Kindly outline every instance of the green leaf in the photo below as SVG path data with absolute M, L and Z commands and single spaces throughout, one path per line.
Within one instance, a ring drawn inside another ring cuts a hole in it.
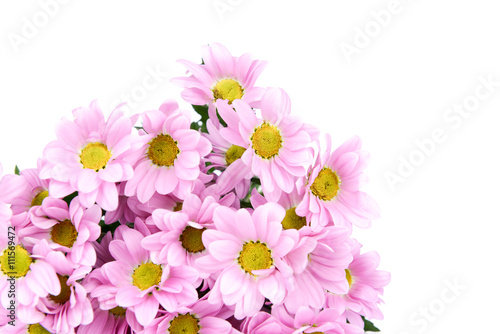
M 364 328 L 365 332 L 371 331 L 369 332 L 380 332 L 380 330 L 370 321 L 366 319 L 362 315 L 362 318 L 364 322 Z
M 79 193 L 75 191 L 75 192 L 63 198 L 63 199 L 68 205 L 69 206 L 71 202 L 78 194 Z
M 20 175 L 20 170 L 18 166 L 16 164 L 15 169 L 15 171 L 14 171 L 16 175 Z
M 191 125 L 191 129 L 200 130 L 205 133 L 208 133 L 206 126 L 206 123 L 209 117 L 208 114 L 208 105 L 192 105 L 194 110 L 201 116 L 200 120 L 196 122 L 192 122 Z

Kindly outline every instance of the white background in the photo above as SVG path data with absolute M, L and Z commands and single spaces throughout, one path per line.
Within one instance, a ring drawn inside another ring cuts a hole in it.
M 353 134 L 358 134 L 373 157 L 368 172 L 371 181 L 365 189 L 380 203 L 383 215 L 368 231 L 355 230 L 355 234 L 368 250 L 377 250 L 382 257 L 381 268 L 392 272 L 392 282 L 385 292 L 384 320 L 375 322 L 386 333 L 491 333 L 498 330 L 495 319 L 499 314 L 498 260 L 500 180 L 499 87 L 459 124 L 444 119 L 448 109 L 473 97 L 481 76 L 500 82 L 499 6 L 492 0 L 457 1 L 401 0 L 398 9 L 385 27 L 375 24 L 372 14 L 391 7 L 389 0 L 314 1 L 222 0 L 218 3 L 228 4 L 224 13 L 217 12 L 214 0 L 186 1 L 70 1 L 61 5 L 45 23 L 41 5 L 46 1 L 3 1 L 0 5 L 0 160 L 6 172 L 12 172 L 16 163 L 22 168 L 34 167 L 46 144 L 54 138 L 55 123 L 64 116 L 71 117 L 71 110 L 97 99 L 107 114 L 123 93 L 137 92 L 151 69 L 170 73 L 159 77 L 159 85 L 139 97 L 140 103 L 130 112 L 139 112 L 158 107 L 165 98 L 180 98 L 180 89 L 167 82 L 170 77 L 184 75 L 184 68 L 174 61 L 181 58 L 200 62 L 200 46 L 214 42 L 224 43 L 235 56 L 250 51 L 256 58 L 269 61 L 269 65 L 257 83 L 261 86 L 281 86 L 291 95 L 294 114 L 332 134 L 336 146 Z M 391 189 L 386 179 L 388 172 L 397 173 L 402 159 L 412 158 L 419 164 Z M 369 27 L 372 37 L 348 60 L 341 50 L 342 43 L 353 45 L 358 31 Z M 446 138 L 424 157 L 415 142 L 428 139 L 438 127 Z M 40 28 L 26 36 L 26 21 L 38 24 Z M 13 36 L 26 39 L 15 48 L 12 42 Z M 462 286 L 456 291 L 448 290 L 448 281 Z

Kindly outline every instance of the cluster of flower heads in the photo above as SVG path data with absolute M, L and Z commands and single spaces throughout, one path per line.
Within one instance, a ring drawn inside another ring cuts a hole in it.
M 176 101 L 168 100 L 157 109 L 128 117 L 117 107 L 106 119 L 96 102 L 73 111 L 73 120 L 61 120 L 56 129 L 57 139 L 47 145 L 36 169 L 23 169 L 19 175 L 5 175 L 0 181 L 0 327 L 1 333 L 165 333 L 178 334 L 269 333 L 363 333 L 366 319 L 383 319 L 379 307 L 383 290 L 390 280 L 389 273 L 377 270 L 380 260 L 376 252 L 361 253 L 361 245 L 351 236 L 354 225 L 366 229 L 379 214 L 378 207 L 368 195 L 361 191 L 368 156 L 355 136 L 333 150 L 329 136 L 324 147 L 320 147 L 319 131 L 291 114 L 290 98 L 281 88 L 257 88 L 254 83 L 266 64 L 246 54 L 235 58 L 220 44 L 202 47 L 203 64 L 181 61 L 191 75 L 172 80 L 183 88 L 182 97 L 202 114 L 202 122 L 191 122 L 189 111 L 180 110 Z

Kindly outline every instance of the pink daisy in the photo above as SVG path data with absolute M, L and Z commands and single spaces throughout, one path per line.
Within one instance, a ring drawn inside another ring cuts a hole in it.
M 49 333 L 46 328 L 50 328 L 50 322 L 48 319 L 43 321 L 40 323 L 28 323 L 22 322 L 19 318 L 14 321 L 15 325 L 9 324 L 8 323 L 4 325 L 0 326 L 0 332 L 3 334 L 16 334 L 39 333 L 44 334 Z M 48 332 L 44 332 L 44 330 L 47 331 Z
M 0 202 L 11 204 L 17 198 L 23 194 L 28 186 L 25 179 L 18 175 L 13 174 L 9 174 L 3 175 L 3 168 L 0 163 Z
M 112 284 L 106 276 L 102 274 L 101 270 L 97 269 L 85 277 L 83 284 L 85 288 L 89 291 L 94 312 L 94 321 L 90 324 L 78 328 L 78 333 L 105 333 L 128 334 L 130 329 L 137 332 L 143 330 L 143 326 L 139 324 L 132 310 L 118 306 L 115 299 L 116 294 L 120 288 L 113 288 Z
M 364 330 L 350 324 L 347 324 L 344 319 L 341 318 L 339 313 L 334 309 L 324 309 L 321 311 L 313 310 L 304 306 L 299 308 L 296 314 L 293 315 L 287 312 L 286 308 L 282 306 L 277 306 L 272 308 L 272 313 L 275 318 L 278 319 L 285 328 L 282 332 L 288 334 L 312 333 L 335 334 L 364 334 Z
M 346 293 L 349 289 L 348 285 L 345 279 L 345 269 L 352 260 L 352 256 L 347 241 L 350 235 L 349 231 L 345 228 L 337 227 L 331 227 L 323 230 L 321 234 L 306 236 L 301 238 L 296 248 L 288 254 L 287 258 L 294 271 L 293 279 L 294 289 L 288 293 L 284 301 L 285 305 L 290 312 L 295 313 L 302 306 L 308 306 L 315 309 L 322 309 L 326 300 L 326 290 L 337 293 Z
M 198 132 L 190 129 L 190 121 L 188 113 L 179 111 L 177 102 L 169 100 L 161 105 L 159 109 L 146 112 L 143 116 L 143 127 L 145 132 L 141 139 L 142 144 L 140 150 L 142 155 L 135 168 L 135 175 L 125 186 L 125 195 L 130 196 L 137 195 L 139 201 L 143 203 L 147 201 L 157 192 L 161 194 L 172 194 L 181 199 L 185 198 L 194 188 L 195 182 L 200 175 L 200 159 L 211 151 L 211 143 Z
M 32 225 L 26 227 L 19 231 L 19 236 L 28 247 L 34 245 L 44 238 L 52 249 L 63 251 L 72 263 L 90 268 L 95 264 L 96 258 L 95 250 L 91 242 L 95 241 L 100 235 L 101 229 L 99 225 L 102 214 L 102 210 L 96 204 L 87 209 L 81 206 L 78 196 L 71 201 L 69 208 L 66 202 L 60 199 L 52 198 L 46 198 L 41 205 L 31 210 Z
M 145 326 L 151 323 L 158 312 L 160 305 L 169 312 L 176 312 L 179 307 L 190 305 L 198 299 L 198 295 L 194 285 L 198 280 L 198 272 L 193 268 L 186 266 L 171 267 L 169 264 L 157 263 L 152 260 L 150 253 L 141 246 L 141 241 L 145 236 L 138 231 L 130 229 L 123 225 L 117 229 L 122 229 L 123 240 L 113 240 L 110 244 L 110 251 L 116 261 L 106 263 L 100 268 L 101 274 L 107 278 L 111 284 L 100 287 L 100 294 L 109 297 L 115 295 L 116 304 L 123 308 L 131 308 L 140 324 Z
M 261 179 L 264 194 L 272 199 L 278 199 L 282 190 L 289 194 L 293 189 L 297 177 L 302 177 L 306 175 L 306 167 L 312 163 L 313 159 L 312 149 L 308 147 L 317 136 L 317 132 L 309 126 L 305 125 L 296 118 L 290 115 L 290 100 L 287 94 L 281 89 L 266 89 L 261 102 L 262 119 L 258 118 L 250 106 L 243 101 L 234 101 L 232 107 L 225 101 L 217 101 L 217 107 L 220 115 L 227 122 L 227 127 L 220 129 L 221 135 L 232 144 L 244 148 L 245 152 L 240 156 L 245 166 Z M 232 187 L 246 175 L 241 171 L 230 173 L 227 177 Z
M 326 302 L 327 307 L 335 308 L 340 313 L 351 323 L 359 327 L 364 328 L 364 323 L 361 316 L 365 316 L 368 319 L 374 319 L 383 320 L 383 315 L 378 305 L 383 302 L 380 297 L 383 293 L 383 288 L 390 283 L 390 273 L 376 269 L 380 263 L 380 257 L 374 250 L 360 255 L 361 244 L 354 239 L 350 239 L 350 243 L 353 260 L 345 271 L 346 280 L 349 286 L 348 292 L 344 294 L 329 293 Z
M 363 170 L 367 167 L 368 153 L 361 150 L 361 141 L 359 137 L 352 137 L 331 153 L 331 138 L 327 135 L 327 147 L 324 153 L 318 157 L 315 163 L 310 169 L 308 176 L 299 180 L 298 184 L 305 187 L 305 195 L 296 212 L 311 221 L 311 225 L 314 230 L 318 230 L 329 224 L 348 226 L 350 229 L 352 224 L 367 229 L 371 224 L 371 220 L 379 217 L 379 208 L 372 198 L 359 189 L 363 180 Z
M 207 120 L 207 129 L 209 134 L 205 136 L 211 141 L 213 148 L 213 152 L 207 155 L 205 159 L 207 163 L 206 170 L 213 168 L 223 172 L 217 179 L 217 183 L 215 191 L 216 194 L 223 195 L 229 192 L 234 188 L 236 195 L 240 198 L 247 196 L 250 186 L 250 180 L 254 175 L 252 171 L 242 162 L 241 157 L 246 150 L 245 148 L 237 145 L 233 145 L 220 134 L 219 128 L 213 125 L 212 120 Z M 233 178 L 240 181 L 234 183 Z
M 42 165 L 42 160 L 38 159 L 38 169 L 25 169 L 20 172 L 21 176 L 26 182 L 27 186 L 22 194 L 20 194 L 10 203 L 13 214 L 12 223 L 15 227 L 22 228 L 26 226 L 30 221 L 29 212 L 32 207 L 40 206 L 45 198 L 49 196 L 48 190 L 50 180 L 42 180 L 39 176 L 39 171 Z
M 245 319 L 241 325 L 240 329 L 242 333 L 249 334 L 274 334 L 281 333 L 288 328 L 282 325 L 275 317 L 268 313 L 264 312 L 257 312 L 254 316 L 245 318 Z
M 202 299 L 178 312 L 172 313 L 167 313 L 155 319 L 151 324 L 147 326 L 141 334 L 159 334 L 168 333 L 177 334 L 188 333 L 211 334 L 228 334 L 233 333 L 233 329 L 230 323 L 221 317 L 220 313 L 222 306 L 221 304 L 211 304 L 204 299 Z
M 304 190 L 294 186 L 292 192 L 288 193 L 282 192 L 280 197 L 270 202 L 276 202 L 286 210 L 286 215 L 282 222 L 283 229 L 294 229 L 298 230 L 301 236 L 310 235 L 312 232 L 306 217 L 299 216 L 296 212 L 296 208 L 301 201 L 304 195 Z M 256 208 L 270 201 L 269 198 L 262 196 L 254 187 L 250 200 L 253 208 Z
M 202 47 L 202 56 L 204 64 L 200 65 L 194 63 L 187 60 L 179 60 L 187 69 L 192 75 L 188 77 L 178 77 L 171 80 L 174 83 L 185 88 L 181 94 L 184 100 L 193 105 L 209 105 L 209 113 L 210 117 L 215 124 L 219 123 L 216 115 L 214 102 L 221 100 L 225 100 L 231 103 L 237 100 L 242 100 L 254 107 L 258 107 L 260 99 L 263 93 L 263 88 L 254 87 L 255 82 L 260 74 L 264 69 L 267 63 L 263 61 L 253 60 L 250 54 L 245 54 L 239 57 L 233 57 L 225 47 L 218 43 L 214 43 L 210 46 L 206 46 Z
M 159 263 L 168 263 L 172 266 L 187 265 L 198 269 L 194 261 L 205 254 L 205 247 L 202 241 L 202 236 L 207 230 L 213 228 L 213 215 L 214 211 L 219 205 L 214 197 L 207 197 L 202 201 L 198 196 L 191 194 L 183 201 L 182 211 L 178 212 L 173 212 L 168 210 L 158 209 L 153 212 L 152 219 L 155 224 L 161 231 L 145 238 L 142 241 L 142 246 L 151 252 L 151 256 Z M 206 278 L 207 274 L 202 276 Z
M 236 212 L 226 207 L 220 207 L 215 210 L 214 215 L 215 230 L 208 230 L 203 233 L 203 242 L 209 254 L 196 260 L 197 265 L 208 272 L 214 273 L 215 282 L 207 301 L 216 303 L 222 300 L 227 306 L 235 305 L 235 319 L 242 319 L 247 316 L 252 316 L 260 310 L 266 297 L 273 303 L 282 303 L 287 291 L 286 280 L 292 273 L 291 268 L 285 263 L 284 258 L 293 248 L 298 240 L 298 233 L 294 230 L 282 231 L 281 222 L 285 214 L 285 209 L 274 203 L 269 203 L 258 208 L 251 214 L 246 209 L 241 209 Z
M 49 188 L 49 192 L 53 197 L 61 198 L 78 190 L 81 205 L 89 207 L 96 203 L 105 210 L 115 210 L 118 204 L 118 197 L 116 182 L 128 181 L 133 175 L 132 165 L 135 161 L 134 153 L 131 149 L 134 139 L 131 134 L 135 120 L 124 116 L 122 111 L 115 109 L 106 121 L 103 114 L 96 101 L 92 101 L 89 107 L 80 108 L 73 111 L 75 117 L 74 121 L 62 120 L 57 127 L 56 132 L 58 139 L 50 143 L 44 150 L 44 157 L 48 162 L 40 169 L 40 177 L 44 179 L 52 179 Z
M 30 253 L 23 245 L 18 243 L 17 237 L 10 238 L 9 233 L 0 233 L 0 248 L 1 252 L 0 263 L 0 295 L 2 306 L 6 308 L 11 304 L 8 295 L 11 283 L 15 280 L 16 288 L 16 298 L 19 305 L 31 305 L 39 299 L 48 295 L 46 294 L 58 294 L 60 290 L 59 282 L 54 267 L 46 261 L 44 254 L 40 251 L 40 246 L 35 246 Z M 14 254 L 15 261 L 8 260 Z
M 103 310 L 99 307 L 99 303 L 95 298 L 91 303 L 93 307 L 94 319 L 90 324 L 84 325 L 79 326 L 76 332 L 78 334 L 94 334 L 98 333 L 127 334 L 131 332 L 131 329 L 125 317 L 125 310 L 119 307 L 109 310 Z
M 135 196 L 127 196 L 124 194 L 126 183 L 122 183 L 118 186 L 119 192 L 119 204 L 117 210 L 113 211 L 107 211 L 105 215 L 105 219 L 106 224 L 111 224 L 118 221 L 122 224 L 126 224 L 132 222 L 137 218 L 144 220 L 151 216 L 151 215 L 154 210 L 159 208 L 173 211 L 177 207 L 181 205 L 182 201 L 173 195 L 172 194 L 166 195 L 162 195 L 156 192 L 153 195 L 149 200 L 143 203 Z
M 43 240 L 34 247 L 39 247 L 40 251 L 56 271 L 60 289 L 58 294 L 52 294 L 40 299 L 31 306 L 21 306 L 19 309 L 19 316 L 23 322 L 39 322 L 43 321 L 45 328 L 51 332 L 60 333 L 74 333 L 74 328 L 80 325 L 90 324 L 93 320 L 93 311 L 86 290 L 80 283 L 88 272 L 83 268 L 73 268 L 71 262 L 66 258 L 62 252 L 52 250 L 48 245 L 45 239 Z

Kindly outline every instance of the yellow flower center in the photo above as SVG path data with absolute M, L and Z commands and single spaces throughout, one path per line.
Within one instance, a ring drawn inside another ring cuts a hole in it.
M 244 94 L 244 90 L 240 84 L 236 80 L 230 79 L 223 79 L 218 81 L 213 90 L 214 99 L 217 100 L 217 99 L 228 100 L 230 105 L 235 99 L 241 99 Z
M 184 249 L 191 253 L 196 253 L 205 250 L 202 240 L 202 235 L 206 228 L 198 229 L 191 226 L 187 226 L 183 231 L 179 239 L 181 242 Z
M 160 283 L 162 274 L 162 270 L 161 266 L 150 262 L 139 265 L 134 271 L 132 275 L 133 285 L 137 286 L 141 290 L 145 290 L 151 287 Z
M 49 196 L 49 194 L 47 190 L 46 190 L 38 193 L 33 199 L 31 203 L 31 207 L 35 206 L 39 206 L 42 204 L 43 200 Z
M 182 202 L 178 202 L 178 204 L 177 202 L 173 209 L 174 212 L 177 212 L 182 210 L 183 204 Z
M 119 317 L 124 317 L 126 313 L 126 309 L 119 306 L 118 306 L 109 310 L 110 313 L 114 315 L 114 316 L 118 318 Z
M 199 319 L 189 313 L 177 316 L 170 321 L 170 325 L 167 331 L 171 334 L 195 334 L 199 333 L 200 328 L 199 323 Z
M 345 269 L 346 278 L 348 282 L 349 286 L 350 289 L 351 287 L 353 282 L 353 278 L 349 269 Z
M 70 276 L 62 276 L 58 274 L 57 275 L 60 283 L 61 289 L 60 293 L 56 296 L 52 295 L 49 295 L 49 299 L 50 299 L 55 302 L 61 304 L 63 304 L 70 300 L 71 295 L 71 291 L 70 286 L 67 285 L 67 281 L 69 277 Z
M 32 334 L 53 334 L 47 330 L 42 326 L 39 324 L 32 324 L 28 326 L 27 333 Z
M 53 226 L 51 230 L 51 240 L 56 243 L 63 246 L 70 248 L 72 247 L 74 243 L 77 239 L 78 233 L 75 227 L 70 220 L 65 220 Z
M 174 141 L 170 135 L 166 134 L 159 134 L 154 138 L 150 141 L 149 146 L 147 153 L 148 158 L 155 164 L 158 166 L 172 166 L 180 151 L 177 145 L 177 141 Z
M 283 227 L 283 229 L 294 229 L 298 230 L 304 226 L 306 226 L 306 218 L 297 215 L 295 209 L 296 211 L 296 207 L 293 207 L 287 210 L 286 209 L 286 214 L 284 218 L 281 223 Z
M 107 164 L 112 155 L 107 146 L 101 143 L 97 142 L 93 142 L 86 145 L 81 152 L 80 157 L 80 161 L 84 168 L 95 170 L 96 172 L 106 167 Z
M 0 267 L 2 271 L 5 275 L 12 276 L 16 278 L 22 277 L 26 276 L 30 269 L 30 266 L 33 261 L 30 255 L 26 249 L 19 245 L 16 245 L 14 250 L 5 249 L 0 259 Z
M 242 269 L 247 273 L 253 274 L 252 273 L 253 270 L 269 269 L 273 265 L 273 261 L 271 251 L 266 244 L 259 241 L 249 241 L 244 244 L 242 249 L 239 254 L 238 262 Z
M 232 163 L 238 159 L 240 159 L 243 154 L 246 150 L 245 148 L 237 145 L 232 145 L 227 151 L 225 155 L 225 159 L 227 166 L 231 165 Z
M 260 127 L 256 127 L 251 137 L 252 146 L 256 154 L 265 159 L 268 159 L 278 154 L 279 150 L 282 146 L 282 138 L 279 130 L 274 126 L 264 122 Z
M 327 167 L 326 167 L 321 170 L 311 186 L 311 190 L 314 195 L 324 201 L 328 201 L 336 197 L 340 188 L 341 181 L 336 172 Z

